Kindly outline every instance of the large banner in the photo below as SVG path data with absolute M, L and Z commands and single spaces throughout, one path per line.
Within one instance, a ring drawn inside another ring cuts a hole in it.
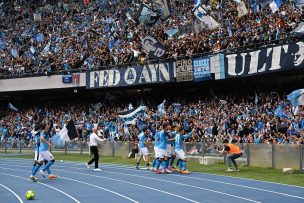
M 115 68 L 108 70 L 103 70 L 97 71 L 87 72 L 87 77 L 86 86 L 88 89 L 91 88 L 114 87 L 125 86 L 146 84 L 157 83 L 170 82 L 174 81 L 174 62 L 169 62 L 167 63 L 162 63 L 152 64 L 141 66 L 129 67 L 119 68 Z
M 302 68 L 304 68 L 304 41 L 295 43 L 289 44 L 264 48 L 254 51 L 249 52 L 242 52 L 231 54 L 225 55 L 225 74 L 226 78 L 230 78 L 250 76 L 287 70 Z
M 122 112 L 118 113 L 118 114 L 123 123 L 127 124 L 127 125 L 131 124 L 135 121 L 136 121 L 139 116 L 144 113 L 146 107 L 141 105 L 142 106 L 140 106 L 136 109 L 132 109 L 125 112 Z
M 193 58 L 192 60 L 193 66 L 193 81 L 198 81 L 211 80 L 210 62 L 210 58 L 208 57 L 201 57 L 197 58 Z
M 184 59 L 182 60 L 177 60 L 175 66 L 176 64 L 176 80 L 177 82 L 186 81 L 192 81 L 193 79 L 193 74 L 192 59 Z
M 148 54 L 150 58 L 157 59 L 161 58 L 165 53 L 166 50 L 165 49 L 164 45 L 163 45 L 156 39 L 149 35 L 142 39 L 141 38 L 142 44 L 142 46 L 144 49 Z

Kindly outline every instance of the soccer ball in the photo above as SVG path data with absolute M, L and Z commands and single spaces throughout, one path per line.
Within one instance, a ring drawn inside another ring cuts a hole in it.
M 27 200 L 33 200 L 35 197 L 35 192 L 30 190 L 26 192 L 25 196 Z

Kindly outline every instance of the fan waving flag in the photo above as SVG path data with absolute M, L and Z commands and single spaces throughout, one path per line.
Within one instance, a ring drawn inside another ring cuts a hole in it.
M 162 16 L 159 18 L 163 21 L 167 19 L 171 14 L 170 9 L 171 9 L 170 6 L 170 1 L 168 0 L 155 0 L 154 3 L 157 8 L 158 15 Z
M 158 111 L 160 115 L 161 116 L 166 113 L 165 110 L 165 104 L 166 100 L 165 100 L 160 104 L 158 106 Z
M 304 105 L 304 89 L 300 89 L 293 91 L 293 92 L 288 95 L 287 94 L 287 99 L 290 101 L 293 106 L 295 106 Z

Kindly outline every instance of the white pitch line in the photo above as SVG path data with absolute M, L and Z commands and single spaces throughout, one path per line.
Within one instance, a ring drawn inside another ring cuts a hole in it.
M 69 171 L 65 170 L 55 169 L 54 170 L 63 172 L 77 174 L 87 176 L 96 177 L 111 180 L 116 181 L 133 185 L 145 188 L 159 192 L 173 196 L 186 200 L 191 202 L 198 203 L 200 203 L 194 200 L 190 199 L 189 199 L 185 197 L 177 195 L 176 194 L 164 191 L 151 187 L 139 184 L 133 183 L 134 182 L 125 181 L 117 179 L 101 176 L 87 174 L 83 173 Z
M 126 196 L 120 194 L 111 190 L 109 190 L 105 188 L 101 187 L 88 183 L 85 182 L 72 179 L 61 176 L 60 177 L 61 179 L 65 179 L 70 180 L 72 181 L 81 183 L 87 185 L 103 190 L 119 196 L 129 200 L 130 201 L 134 202 L 135 203 L 140 203 Z M 29 171 L 24 170 L 16 169 L 1 167 L 0 168 L 5 169 L 17 171 L 27 172 Z M 13 166 L 25 167 L 27 166 L 17 165 L 10 165 Z M 39 181 L 38 183 L 40 183 Z M 42 182 L 41 184 L 43 184 Z
M 220 181 L 213 180 L 209 179 L 192 177 L 179 175 L 174 174 L 170 174 L 170 176 L 175 176 L 187 179 L 191 179 L 202 180 L 204 181 L 218 183 L 232 186 L 245 188 L 254 190 L 266 192 L 276 194 L 285 196 L 299 199 L 303 199 L 304 201 L 304 197 L 293 195 L 285 193 L 283 193 L 275 191 L 258 188 L 244 185 L 237 184 L 224 182 Z M 117 168 L 127 170 L 136 170 L 133 168 L 124 166 L 120 166 L 118 167 L 114 165 L 104 165 L 104 167 L 113 168 Z M 140 172 L 151 173 L 147 171 L 146 171 L 142 171 Z M 65 166 L 59 166 L 62 167 L 67 167 Z M 73 167 L 75 169 L 79 169 L 74 167 Z
M 62 191 L 61 190 L 49 185 L 45 184 L 46 183 L 37 182 L 37 183 L 45 186 L 55 190 L 58 192 L 59 192 L 66 196 L 70 198 L 74 201 L 78 203 L 80 203 L 80 201 L 79 201 L 72 196 Z M 26 180 L 28 181 L 29 179 L 22 177 L 10 174 L 4 173 L 0 173 L 1 174 L 17 178 L 21 179 Z M 1 166 L 0 168 L 2 168 Z
M 22 199 L 21 199 L 19 195 L 17 195 L 14 191 L 2 184 L 0 184 L 0 186 L 1 186 L 10 192 L 18 199 L 20 203 L 24 203 Z
M 137 201 L 126 196 L 120 194 L 111 190 L 98 186 L 85 182 L 77 180 L 76 180 L 69 178 L 60 176 L 60 178 L 76 182 L 91 186 L 105 191 L 112 193 L 126 199 L 135 203 L 140 203 L 138 202 Z
M 193 172 L 191 173 L 198 174 L 204 174 L 214 176 L 224 177 L 234 179 L 239 179 L 253 181 L 257 182 L 261 182 L 271 184 L 273 184 L 285 186 L 299 188 L 304 189 L 304 187 L 302 186 L 292 185 L 281 183 L 274 182 L 268 181 L 259 180 L 247 178 L 238 177 L 228 176 L 228 177 L 224 175 L 215 174 L 203 172 Z M 119 166 L 125 168 L 133 169 L 133 168 L 127 165 L 119 164 L 114 164 L 104 163 L 105 165 L 103 166 L 107 167 L 111 167 L 111 166 L 115 167 Z M 7 161 L 14 160 L 30 162 L 31 161 L 30 159 L 18 158 L 14 158 L 0 157 L 0 159 L 7 160 Z M 83 162 L 75 161 L 67 161 L 61 164 L 77 164 L 81 165 L 85 164 Z
M 103 172 L 117 174 L 121 175 L 130 176 L 147 179 L 160 181 L 163 182 L 171 183 L 172 184 L 185 186 L 194 188 L 202 190 L 211 192 L 228 196 L 233 197 L 239 199 L 245 200 L 251 202 L 260 203 L 262 203 L 251 199 L 246 198 L 235 195 L 230 194 L 228 193 L 222 192 L 215 190 L 210 189 L 196 186 L 185 184 L 177 182 L 165 180 L 154 178 L 147 177 L 134 175 L 121 173 L 115 172 L 105 171 Z M 23 167 L 25 166 L 17 165 L 10 165 L 13 166 L 19 166 Z M 65 167 L 68 168 L 73 168 L 71 167 Z M 11 169 L 14 170 L 18 170 L 16 169 Z M 4 167 L 0 167 L 1 168 L 3 168 Z M 7 168 L 5 168 L 5 169 L 9 169 Z M 71 180 L 73 180 L 72 178 Z
M 162 193 L 182 199 L 192 202 L 196 203 L 200 203 L 199 202 L 182 196 L 172 193 L 164 191 L 151 187 L 139 184 L 133 183 L 134 182 L 125 181 L 117 179 L 101 176 L 93 175 L 82 173 L 69 171 L 57 169 L 53 169 L 53 170 L 58 171 L 69 173 L 71 173 L 75 174 L 88 176 L 101 178 L 115 181 L 129 184 L 134 185 L 140 187 L 146 188 L 152 190 Z M 23 166 L 17 165 L 12 165 L 10 166 L 16 166 L 21 167 Z M 3 165 L 7 165 L 5 164 L 0 164 Z
M 285 196 L 299 199 L 303 199 L 304 201 L 304 197 L 293 195 L 285 193 L 275 191 L 264 189 L 248 186 L 239 184 L 229 183 L 226 182 L 213 180 L 209 179 L 193 177 L 178 175 L 174 174 L 170 174 L 170 176 L 175 176 L 187 179 L 203 180 L 204 181 L 211 182 L 228 185 L 232 186 L 245 188 L 254 190 L 266 192 L 276 194 Z M 121 166 L 117 168 L 128 170 L 135 170 L 135 169 L 127 167 L 126 167 Z M 108 168 L 115 168 L 113 164 L 113 167 L 111 166 Z M 109 166 L 104 166 L 107 167 Z M 145 172 L 147 171 L 142 171 Z

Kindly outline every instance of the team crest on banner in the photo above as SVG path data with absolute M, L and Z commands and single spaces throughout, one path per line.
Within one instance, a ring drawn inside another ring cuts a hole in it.
M 108 70 L 104 70 L 87 72 L 86 77 L 86 84 L 87 88 L 115 87 L 146 84 L 156 83 L 173 82 L 174 80 L 174 62 L 169 62 L 167 63 L 160 63 L 150 64 L 142 66 L 129 67 L 115 68 Z
M 165 53 L 165 47 L 156 39 L 149 35 L 142 39 L 142 45 L 145 50 L 148 54 L 150 58 L 152 58 L 157 59 L 162 57 Z

